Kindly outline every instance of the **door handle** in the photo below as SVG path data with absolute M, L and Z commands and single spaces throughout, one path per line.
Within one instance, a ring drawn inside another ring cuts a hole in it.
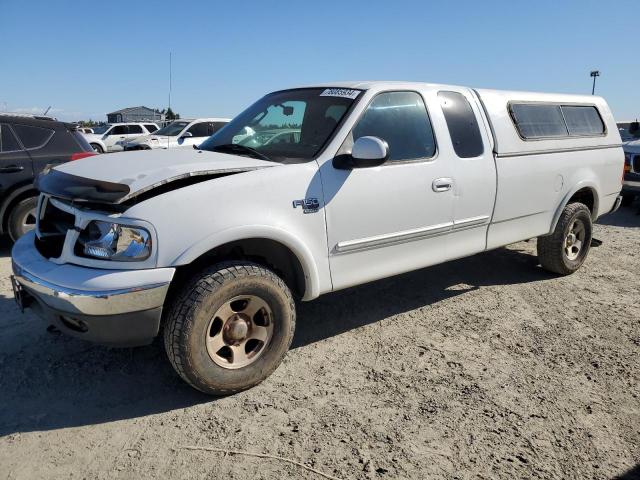
M 445 178 L 439 178 L 435 179 L 432 183 L 432 188 L 434 192 L 443 192 L 447 191 L 451 189 L 453 185 L 453 178 L 443 177 Z
M 20 172 L 24 170 L 24 166 L 13 165 L 12 165 L 4 167 L 0 167 L 0 173 L 16 173 Z

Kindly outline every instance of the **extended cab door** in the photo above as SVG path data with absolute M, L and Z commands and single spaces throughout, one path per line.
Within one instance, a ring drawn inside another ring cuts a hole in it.
M 440 153 L 453 167 L 453 187 L 454 193 L 453 216 L 453 230 L 448 239 L 448 247 L 450 255 L 455 258 L 480 252 L 486 249 L 486 238 L 488 226 L 491 220 L 496 197 L 496 170 L 489 130 L 486 125 L 480 106 L 469 89 L 448 89 L 438 91 L 437 96 L 448 134 L 441 136 Z
M 371 101 L 343 144 L 338 154 L 350 153 L 354 141 L 363 136 L 375 136 L 387 142 L 390 153 L 389 161 L 378 167 L 342 170 L 326 164 L 322 171 L 330 266 L 334 290 L 430 265 L 448 259 L 446 233 L 451 231 L 454 198 L 452 180 L 453 167 L 450 161 L 439 154 L 429 113 L 422 94 L 415 91 L 391 91 L 378 93 Z M 438 104 L 433 98 L 429 109 Z

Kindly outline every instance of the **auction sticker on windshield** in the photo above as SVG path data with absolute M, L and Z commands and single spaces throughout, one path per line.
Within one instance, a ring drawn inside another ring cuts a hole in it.
M 319 96 L 328 96 L 341 97 L 346 98 L 355 99 L 361 91 L 359 90 L 348 89 L 336 88 L 328 88 L 323 91 Z

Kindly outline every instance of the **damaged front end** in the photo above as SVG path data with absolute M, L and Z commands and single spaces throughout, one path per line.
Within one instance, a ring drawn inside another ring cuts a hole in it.
M 119 164 L 117 169 L 108 169 L 106 162 L 78 163 L 47 169 L 37 177 L 35 186 L 41 192 L 36 213 L 35 246 L 42 256 L 56 263 L 78 263 L 103 268 L 151 268 L 156 266 L 157 243 L 156 234 L 152 225 L 140 218 L 129 218 L 126 213 L 129 208 L 151 198 L 199 183 L 273 166 L 273 164 L 252 159 L 239 159 L 235 161 L 225 155 L 219 158 L 197 163 L 182 163 L 161 158 L 157 163 L 140 161 L 140 156 L 132 158 L 133 162 L 125 168 Z M 118 164 L 126 159 L 116 157 Z

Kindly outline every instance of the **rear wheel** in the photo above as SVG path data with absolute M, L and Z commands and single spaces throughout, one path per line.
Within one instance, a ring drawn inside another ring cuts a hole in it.
M 586 205 L 579 203 L 571 203 L 565 207 L 552 234 L 538 238 L 537 247 L 539 260 L 542 267 L 549 271 L 563 275 L 567 275 L 576 272 L 584 262 L 589 251 L 592 238 L 592 226 L 591 213 Z
M 277 275 L 264 267 L 248 262 L 220 263 L 196 275 L 187 285 L 171 307 L 164 331 L 165 348 L 172 364 L 180 376 L 193 387 L 207 394 L 222 395 L 234 393 L 251 387 L 261 382 L 275 370 L 288 350 L 293 337 L 295 326 L 295 306 L 289 289 Z
M 36 213 L 37 197 L 31 197 L 22 200 L 13 206 L 8 218 L 8 232 L 10 237 L 14 242 L 23 235 L 29 231 L 35 228 L 36 220 Z
M 100 154 L 104 153 L 104 151 L 102 147 L 98 144 L 94 143 L 91 143 L 90 145 L 96 153 Z

